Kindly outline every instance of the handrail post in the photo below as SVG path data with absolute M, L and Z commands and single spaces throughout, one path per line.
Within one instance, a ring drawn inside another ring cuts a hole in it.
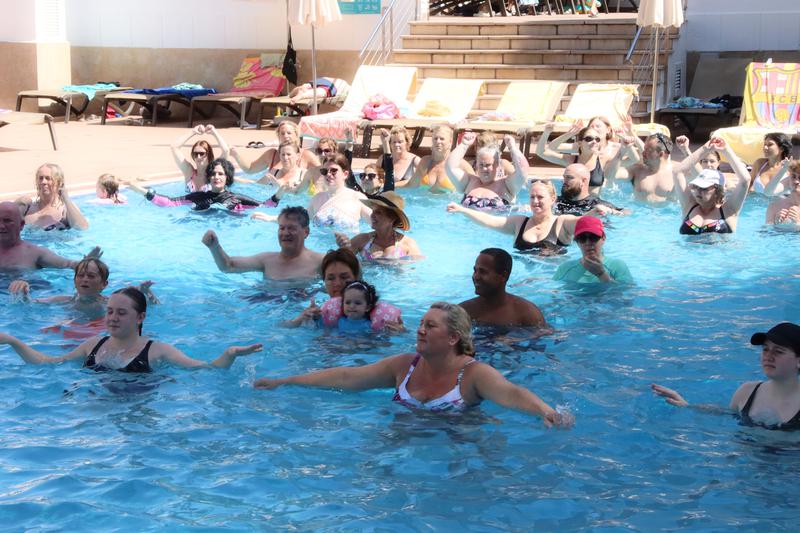
M 381 24 L 381 65 L 385 64 L 386 51 L 385 24 Z
M 389 8 L 389 30 L 390 32 L 389 51 L 390 56 L 393 52 L 394 44 L 394 22 L 393 18 L 394 10 L 394 3 Z M 387 58 L 388 60 L 388 55 Z

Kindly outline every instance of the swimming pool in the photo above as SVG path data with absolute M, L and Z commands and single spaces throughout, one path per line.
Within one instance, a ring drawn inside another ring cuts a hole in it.
M 546 431 L 538 420 L 488 404 L 460 418 L 416 414 L 391 403 L 391 390 L 356 394 L 285 387 L 271 392 L 250 389 L 255 376 L 278 376 L 338 364 L 359 364 L 413 348 L 413 327 L 432 300 L 460 301 L 472 296 L 471 269 L 478 250 L 492 245 L 510 249 L 511 239 L 444 212 L 445 197 L 408 196 L 412 233 L 428 258 L 423 262 L 394 266 L 366 266 L 365 279 L 375 283 L 384 298 L 402 308 L 411 332 L 396 337 L 354 341 L 314 330 L 283 330 L 275 325 L 303 309 L 307 294 L 281 297 L 285 289 L 262 284 L 259 275 L 221 275 L 200 238 L 207 228 L 215 229 L 231 255 L 277 249 L 275 226 L 221 213 L 193 213 L 183 208 L 161 209 L 134 197 L 130 206 L 94 206 L 78 200 L 93 227 L 83 234 L 27 234 L 72 258 L 100 243 L 111 268 L 111 287 L 152 278 L 163 305 L 150 309 L 144 332 L 208 361 L 229 344 L 265 342 L 265 352 L 240 360 L 227 372 L 163 369 L 143 382 L 119 383 L 120 377 L 81 370 L 77 364 L 44 367 L 26 366 L 9 349 L 0 350 L 0 521 L 12 529 L 63 530 L 240 530 L 265 529 L 415 531 L 424 530 L 693 530 L 788 530 L 797 520 L 798 435 L 739 426 L 732 417 L 672 408 L 650 394 L 649 383 L 658 382 L 678 389 L 692 402 L 726 404 L 739 382 L 761 378 L 757 351 L 748 345 L 751 333 L 800 316 L 797 235 L 773 233 L 762 226 L 766 200 L 749 198 L 734 236 L 697 242 L 678 235 L 678 205 L 661 208 L 638 206 L 621 191 L 609 191 L 607 199 L 635 210 L 633 216 L 611 219 L 606 254 L 627 261 L 638 286 L 602 292 L 570 292 L 549 279 L 563 258 L 534 259 L 516 255 L 511 290 L 538 303 L 558 333 L 542 339 L 478 344 L 479 356 L 499 368 L 508 378 L 573 411 L 578 421 L 571 431 Z M 45 351 L 58 352 L 74 341 L 38 330 L 69 317 L 62 308 L 5 302 L 0 308 L 0 327 Z M 69 272 L 48 271 L 39 295 L 71 292 Z M 313 228 L 308 247 L 321 251 L 334 247 L 333 236 Z M 264 189 L 244 186 L 242 191 L 265 199 Z M 158 190 L 179 193 L 179 184 Z

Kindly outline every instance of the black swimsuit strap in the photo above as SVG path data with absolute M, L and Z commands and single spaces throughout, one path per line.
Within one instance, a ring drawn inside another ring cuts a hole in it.
M 518 244 L 521 243 L 526 243 L 526 241 L 524 241 L 523 236 L 527 223 L 530 219 L 530 217 L 526 217 L 522 224 L 521 225 L 518 233 L 515 240 L 515 247 L 519 248 Z
M 749 417 L 749 412 L 757 392 L 759 388 L 763 382 L 759 382 L 755 387 L 748 398 L 744 406 L 740 412 L 743 417 Z
M 91 351 L 89 355 L 90 357 L 94 357 L 97 353 L 104 343 L 110 339 L 110 336 L 105 336 L 97 343 Z

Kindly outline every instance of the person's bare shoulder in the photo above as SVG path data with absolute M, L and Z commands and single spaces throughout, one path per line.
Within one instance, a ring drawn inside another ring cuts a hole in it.
M 522 326 L 541 326 L 545 325 L 545 320 L 541 311 L 537 305 L 530 301 L 518 296 L 511 295 L 514 306 L 515 315 L 519 318 Z

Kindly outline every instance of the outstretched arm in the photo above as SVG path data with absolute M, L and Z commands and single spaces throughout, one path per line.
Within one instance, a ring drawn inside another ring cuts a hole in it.
M 731 409 L 735 409 L 733 402 L 738 397 L 735 395 L 730 410 L 718 405 L 708 404 L 690 404 L 675 390 L 655 384 L 651 384 L 651 389 L 655 394 L 664 398 L 666 402 L 674 406 L 681 407 L 690 407 L 697 410 L 720 414 L 730 413 Z M 740 393 L 737 390 L 737 395 Z
M 217 266 L 220 271 L 227 273 L 237 273 L 253 271 L 263 272 L 265 265 L 260 255 L 243 257 L 232 257 L 227 254 L 221 246 L 214 230 L 208 230 L 201 240 L 207 246 L 211 252 Z
M 723 138 L 714 137 L 709 142 L 724 154 L 725 157 L 729 162 L 737 178 L 737 185 L 723 207 L 727 216 L 737 215 L 742 208 L 750 187 L 749 174 L 746 167 L 730 145 Z
M 152 360 L 163 360 L 174 365 L 186 368 L 222 368 L 226 369 L 230 367 L 237 357 L 251 354 L 262 350 L 263 345 L 259 343 L 246 346 L 233 346 L 226 349 L 220 356 L 209 363 L 189 357 L 181 351 L 170 345 L 163 343 L 156 343 L 151 347 L 150 356 Z
M 319 388 L 335 388 L 352 391 L 359 391 L 380 388 L 390 388 L 396 386 L 396 376 L 402 367 L 409 365 L 412 356 L 404 354 L 389 357 L 375 363 L 359 367 L 338 367 L 326 369 L 301 375 L 290 376 L 285 378 L 261 378 L 254 382 L 254 388 L 274 389 L 283 385 L 296 385 Z
M 60 191 L 60 196 L 65 207 L 65 217 L 70 227 L 83 231 L 89 229 L 89 223 L 76 204 L 72 200 L 65 186 Z
M 88 346 L 96 344 L 98 340 L 96 337 L 86 341 L 76 348 L 64 355 L 55 357 L 46 355 L 34 349 L 18 339 L 10 335 L 0 333 L 0 344 L 8 344 L 26 363 L 35 365 L 44 364 L 51 364 L 80 358 L 84 358 L 88 356 Z
M 554 128 L 554 123 L 550 122 L 545 126 L 536 148 L 536 155 L 549 162 L 562 166 L 566 166 L 571 163 L 572 156 L 563 154 L 556 149 L 567 139 L 576 135 L 579 130 L 581 129 L 578 122 L 574 123 L 568 132 L 556 138 L 552 142 L 548 143 L 548 139 Z
M 178 138 L 171 146 L 170 144 L 171 151 L 176 164 L 179 168 L 187 181 L 191 178 L 195 168 L 185 155 L 181 149 L 184 144 L 195 135 L 202 135 L 205 130 L 203 126 L 198 125 L 187 133 Z
M 251 161 L 244 159 L 238 148 L 232 147 L 229 151 L 230 154 L 235 160 L 244 173 L 255 173 L 267 169 L 269 165 L 268 162 L 272 160 L 276 152 L 276 149 L 272 148 L 261 153 L 255 160 Z
M 479 363 L 477 368 L 473 369 L 473 380 L 475 391 L 480 398 L 492 401 L 504 407 L 514 409 L 541 417 L 548 428 L 553 426 L 566 428 L 572 426 L 575 418 L 567 413 L 560 413 L 555 410 L 530 390 L 516 385 L 510 382 L 491 366 Z
M 518 230 L 520 224 L 525 221 L 525 217 L 519 216 L 511 216 L 507 217 L 491 215 L 483 212 L 467 208 L 455 203 L 450 203 L 446 208 L 448 212 L 454 212 L 463 214 L 475 222 L 493 230 L 514 235 Z

